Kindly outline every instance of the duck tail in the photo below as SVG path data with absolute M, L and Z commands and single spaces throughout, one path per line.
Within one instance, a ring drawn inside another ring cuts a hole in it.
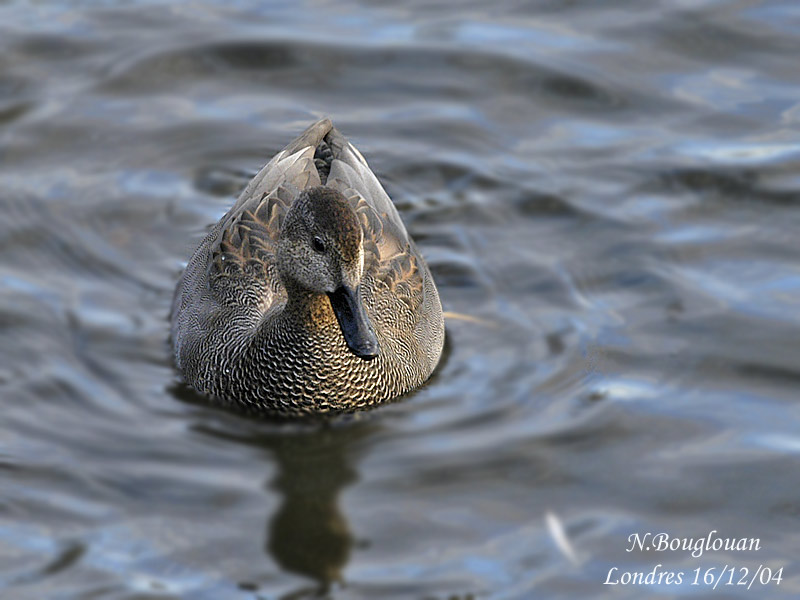
M 357 149 L 349 142 L 345 136 L 334 127 L 332 125 L 330 129 L 326 134 L 324 140 L 330 149 L 333 159 L 342 160 L 347 163 L 359 162 L 364 166 L 368 166 L 366 161 Z
M 298 151 L 308 147 L 312 147 L 316 148 L 325 137 L 333 128 L 332 121 L 328 118 L 323 118 L 310 126 L 294 140 L 287 145 L 284 150 L 285 156 L 291 155 Z

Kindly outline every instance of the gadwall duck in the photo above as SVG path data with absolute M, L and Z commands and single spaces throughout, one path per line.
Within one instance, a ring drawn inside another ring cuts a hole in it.
M 251 181 L 230 211 L 216 224 L 191 257 L 177 287 L 171 311 L 171 332 L 176 364 L 188 384 L 216 401 L 253 411 L 292 414 L 350 411 L 388 401 L 426 382 L 439 361 L 444 341 L 444 324 L 440 300 L 431 273 L 404 226 L 396 208 L 358 151 L 325 119 L 314 124 L 281 151 Z

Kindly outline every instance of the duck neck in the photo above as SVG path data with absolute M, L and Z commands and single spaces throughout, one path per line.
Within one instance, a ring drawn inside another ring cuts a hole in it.
M 296 327 L 299 326 L 307 330 L 318 330 L 336 324 L 336 318 L 327 295 L 310 291 L 295 285 L 290 284 L 286 286 L 288 299 L 283 311 L 283 318 Z

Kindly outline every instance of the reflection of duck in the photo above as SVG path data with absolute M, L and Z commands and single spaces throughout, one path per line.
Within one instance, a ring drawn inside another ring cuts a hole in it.
M 257 423 L 255 428 L 243 427 L 238 419 L 229 421 L 234 427 L 224 424 L 233 417 L 224 414 L 213 416 L 214 421 L 195 425 L 193 429 L 207 436 L 253 447 L 266 451 L 275 462 L 277 470 L 270 484 L 280 498 L 280 506 L 269 518 L 264 549 L 281 568 L 311 578 L 319 584 L 319 591 L 326 591 L 331 584 L 342 581 L 342 574 L 356 541 L 350 531 L 348 522 L 338 505 L 340 491 L 358 479 L 353 448 L 379 430 L 379 424 L 373 420 L 362 420 L 296 429 L 269 425 L 265 432 L 262 421 Z M 194 401 L 191 390 L 179 385 L 176 392 L 183 393 L 188 401 Z
M 393 204 L 359 152 L 325 119 L 316 123 L 272 159 L 250 183 L 232 209 L 215 226 L 191 258 L 177 288 L 172 311 L 172 335 L 176 361 L 188 383 L 207 395 L 254 410 L 307 413 L 357 409 L 394 398 L 423 383 L 431 374 L 442 352 L 444 329 L 441 305 L 431 274 L 407 232 Z
M 266 549 L 284 569 L 313 578 L 326 589 L 328 585 L 342 579 L 341 574 L 349 559 L 354 540 L 346 518 L 339 509 L 338 496 L 341 489 L 357 480 L 357 473 L 351 464 L 350 447 L 374 429 L 370 424 L 357 423 L 346 427 L 336 427 L 276 436 L 263 442 L 272 450 L 279 465 L 279 471 L 271 485 L 283 495 L 281 506 L 268 524 Z

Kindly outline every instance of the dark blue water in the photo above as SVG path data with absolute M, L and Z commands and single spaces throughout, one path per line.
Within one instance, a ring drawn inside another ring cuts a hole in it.
M 791 2 L 331 2 L 202 4 L 187 2 L 0 2 L 0 596 L 5 599 L 171 599 L 410 598 L 433 600 L 560 598 L 789 598 L 800 594 L 798 385 L 800 381 L 800 69 L 800 10 Z M 447 358 L 428 386 L 402 402 L 325 425 L 255 423 L 207 406 L 180 383 L 170 361 L 167 314 L 174 285 L 190 252 L 260 166 L 308 124 L 325 114 L 361 149 L 389 192 L 433 270 L 449 318 Z M 713 531 L 721 538 L 759 538 L 758 551 L 630 551 L 629 535 L 664 532 L 673 538 L 702 539 Z M 683 572 L 681 584 L 603 585 L 620 574 L 651 571 Z M 702 577 L 724 573 L 715 590 Z

